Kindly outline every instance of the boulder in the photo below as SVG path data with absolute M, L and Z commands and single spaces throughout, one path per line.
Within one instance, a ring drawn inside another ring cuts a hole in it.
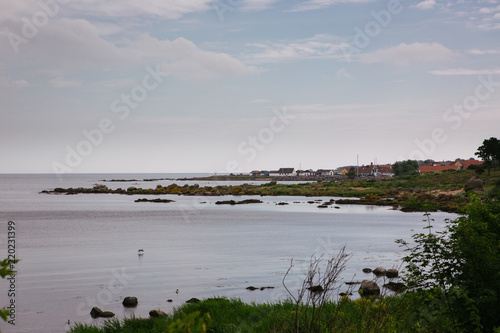
M 103 312 L 100 308 L 96 307 L 93 307 L 91 310 L 90 314 L 92 318 L 99 318 Z
M 202 302 L 198 299 L 196 298 L 192 298 L 187 301 L 185 302 L 188 303 L 198 303 Z
M 358 292 L 363 296 L 379 295 L 380 293 L 380 287 L 374 281 L 368 280 L 363 280 L 359 289 Z
M 164 312 L 160 310 L 152 310 L 149 312 L 149 316 L 152 318 L 167 317 L 168 315 Z
M 378 267 L 372 272 L 377 276 L 382 276 L 386 275 L 386 269 L 382 267 Z
M 116 315 L 112 312 L 108 311 L 103 311 L 100 316 L 100 317 L 105 318 L 111 318 L 115 316 Z
M 398 293 L 402 292 L 407 289 L 406 285 L 400 282 L 390 282 L 388 283 L 383 285 L 383 287 Z
M 312 286 L 308 288 L 307 289 L 314 293 L 320 293 L 324 291 L 324 288 L 320 285 L 316 285 L 318 286 Z
M 465 184 L 464 189 L 466 192 L 473 191 L 483 191 L 484 187 L 484 183 L 481 179 L 474 177 L 470 178 Z
M 122 301 L 123 306 L 128 307 L 136 307 L 138 304 L 138 299 L 136 297 L 132 297 L 128 296 L 124 298 L 123 303 Z
M 386 273 L 386 276 L 389 278 L 394 278 L 398 277 L 399 273 L 398 270 L 394 269 L 388 269 Z

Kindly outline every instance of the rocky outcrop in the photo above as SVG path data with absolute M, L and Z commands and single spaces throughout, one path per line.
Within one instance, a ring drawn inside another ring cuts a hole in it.
M 128 307 L 136 307 L 138 304 L 138 299 L 135 297 L 128 296 L 124 298 L 123 303 L 122 301 L 123 306 Z
M 464 186 L 464 190 L 467 192 L 474 191 L 483 191 L 484 189 L 484 183 L 482 180 L 475 177 L 473 177 L 467 181 Z
M 188 303 L 198 303 L 202 302 L 198 299 L 196 298 L 192 298 L 187 301 L 185 302 Z
M 362 296 L 380 295 L 380 287 L 374 281 L 368 280 L 363 280 L 360 287 L 358 291 Z

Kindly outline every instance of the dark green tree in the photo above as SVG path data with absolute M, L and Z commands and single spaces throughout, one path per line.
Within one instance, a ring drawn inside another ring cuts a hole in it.
M 351 167 L 347 174 L 348 179 L 352 179 L 351 180 L 355 178 L 356 176 L 356 172 L 354 168 L 355 167 Z
M 395 162 L 392 166 L 393 171 L 395 175 L 396 176 L 400 176 L 417 174 L 419 171 L 419 165 L 417 161 L 415 160 L 407 160 L 405 161 Z
M 500 141 L 496 138 L 491 137 L 490 139 L 485 139 L 480 147 L 478 147 L 478 151 L 474 154 L 484 161 L 488 171 L 488 175 L 490 175 L 490 171 L 492 166 L 497 166 L 500 160 Z

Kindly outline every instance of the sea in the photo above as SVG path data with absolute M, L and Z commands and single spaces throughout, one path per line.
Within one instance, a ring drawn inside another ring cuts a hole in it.
M 236 185 L 245 182 L 183 181 L 179 179 L 210 174 L 0 174 L 0 259 L 7 258 L 10 253 L 20 260 L 14 267 L 17 275 L 0 281 L 0 307 L 10 307 L 12 314 L 7 322 L 0 321 L 0 331 L 5 332 L 66 332 L 77 323 L 103 325 L 104 319 L 91 319 L 90 312 L 93 307 L 115 313 L 116 318 L 147 317 L 150 310 L 157 309 L 170 313 L 191 298 L 201 299 L 215 297 L 238 298 L 245 302 L 267 303 L 281 301 L 297 295 L 312 260 L 321 260 L 321 268 L 343 248 L 349 257 L 340 276 L 335 294 L 353 289 L 353 298 L 357 297 L 356 288 L 345 283 L 375 278 L 372 273 L 363 273 L 363 268 L 384 267 L 402 269 L 402 258 L 406 253 L 395 241 L 399 239 L 412 240 L 412 235 L 423 230 L 427 223 L 422 213 L 406 213 L 386 207 L 354 205 L 332 205 L 327 208 L 317 208 L 322 203 L 336 197 L 283 197 L 263 196 L 227 197 L 162 195 L 149 197 L 175 200 L 170 203 L 135 202 L 140 196 L 101 194 L 55 195 L 40 192 L 60 187 L 92 187 L 99 183 L 112 188 L 154 188 L 158 185 L 167 186 L 173 183 L 205 186 Z M 443 229 L 446 219 L 457 218 L 454 214 L 438 212 L 431 215 L 436 230 Z M 239 200 L 258 198 L 264 203 L 241 205 L 215 205 L 218 200 Z M 126 309 L 121 302 L 128 296 L 138 297 L 138 306 Z M 245 183 L 261 184 L 265 182 L 254 181 Z M 143 249 L 144 255 L 138 255 L 138 249 Z M 110 182 L 111 178 L 125 181 Z

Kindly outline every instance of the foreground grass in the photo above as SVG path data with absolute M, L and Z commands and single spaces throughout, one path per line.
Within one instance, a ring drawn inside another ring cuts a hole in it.
M 232 333 L 237 332 L 455 332 L 451 320 L 441 314 L 433 317 L 433 304 L 439 299 L 434 296 L 412 293 L 375 299 L 363 298 L 353 301 L 345 297 L 338 302 L 331 302 L 313 307 L 298 306 L 294 303 L 289 301 L 270 304 L 247 304 L 238 299 L 229 300 L 224 298 L 207 299 L 199 303 L 185 305 L 175 310 L 173 314 L 166 318 L 145 319 L 131 318 L 120 321 L 116 319 L 110 320 L 100 327 L 79 324 L 68 332 L 73 333 L 119 333 L 138 332 L 142 333 L 179 332 L 204 332 L 199 323 L 205 322 L 208 314 L 210 318 L 206 332 Z

